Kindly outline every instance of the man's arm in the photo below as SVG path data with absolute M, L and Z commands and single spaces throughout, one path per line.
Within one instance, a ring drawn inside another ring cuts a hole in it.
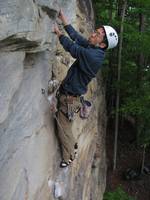
M 72 56 L 72 57 L 76 58 L 80 58 L 79 57 L 81 53 L 81 52 L 86 50 L 85 48 L 79 45 L 71 40 L 66 36 L 62 34 L 62 33 L 59 29 L 57 25 L 55 23 L 54 30 L 55 34 L 57 35 L 59 39 L 61 44 L 65 50 L 69 52 Z
M 61 35 L 59 38 L 60 42 L 64 49 L 70 53 L 73 58 L 79 58 L 83 51 L 84 52 L 86 49 L 85 48 L 79 45 L 71 40 L 66 36 L 65 35 Z
M 89 44 L 87 39 L 83 37 L 73 28 L 71 24 L 64 26 L 65 29 L 68 34 L 72 40 L 76 42 L 78 44 L 84 47 L 87 47 Z
M 80 63 L 78 66 L 87 76 L 92 78 L 95 77 L 96 74 L 98 70 L 102 64 L 104 57 L 104 51 L 103 51 L 100 53 L 99 54 L 98 59 L 97 56 L 94 52 L 91 52 L 90 48 L 85 48 L 81 46 L 76 43 L 75 43 L 67 37 L 63 35 L 62 34 L 59 38 L 60 42 L 65 50 L 69 52 L 72 56 L 72 57 L 77 58 Z
M 63 24 L 66 31 L 72 40 L 76 42 L 78 44 L 84 47 L 87 47 L 89 43 L 88 44 L 88 40 L 81 36 L 69 23 L 67 19 L 62 10 L 60 10 L 59 15 L 59 17 Z
M 61 44 L 65 50 L 69 52 L 70 53 L 72 57 L 79 59 L 79 62 L 83 64 L 81 64 L 79 65 L 80 69 L 81 69 L 87 74 L 92 77 L 95 77 L 96 74 L 103 61 L 104 57 L 104 51 L 100 50 L 98 51 L 100 51 L 97 56 L 93 51 L 91 52 L 90 48 L 85 48 L 72 41 L 71 39 L 61 33 L 58 27 L 59 26 L 55 26 L 54 31 L 57 35 Z M 92 66 L 94 67 L 91 67 Z

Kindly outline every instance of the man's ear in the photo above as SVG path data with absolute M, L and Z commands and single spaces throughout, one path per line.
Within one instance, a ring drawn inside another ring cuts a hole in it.
M 106 44 L 102 42 L 103 43 L 101 43 L 98 45 L 102 48 L 105 48 L 106 46 Z

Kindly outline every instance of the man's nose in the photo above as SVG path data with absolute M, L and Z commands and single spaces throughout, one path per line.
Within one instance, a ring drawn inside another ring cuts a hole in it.
M 93 38 L 94 36 L 95 38 L 96 34 L 94 31 L 91 35 L 92 35 Z

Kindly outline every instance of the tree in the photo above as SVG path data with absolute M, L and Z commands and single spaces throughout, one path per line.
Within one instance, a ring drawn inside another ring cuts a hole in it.
M 106 95 L 107 107 L 108 121 L 115 121 L 115 112 L 118 119 L 115 123 L 116 129 L 120 125 L 120 121 L 127 120 L 132 118 L 132 124 L 135 128 L 137 132 L 136 140 L 138 145 L 144 145 L 148 146 L 150 142 L 149 138 L 150 122 L 150 111 L 149 113 L 150 105 L 150 14 L 149 10 L 150 6 L 150 0 L 128 0 L 127 3 L 123 26 L 123 32 L 121 36 L 121 31 L 119 31 L 119 38 L 122 37 L 121 59 L 119 58 L 120 54 L 116 48 L 112 50 L 107 54 L 103 69 L 103 74 L 104 80 L 106 84 Z M 122 15 L 123 11 L 123 0 L 93 0 L 95 6 L 96 12 L 96 17 L 97 25 L 102 24 L 109 24 L 115 28 L 115 29 L 120 30 L 120 19 Z M 121 65 L 120 76 L 121 78 L 118 82 L 118 67 L 120 61 Z M 119 90 L 119 95 L 116 95 L 116 90 Z M 117 141 L 118 132 L 116 135 L 115 141 Z M 114 158 L 114 164 L 116 159 Z M 114 151 L 117 152 L 117 149 Z M 115 105 L 115 101 L 117 102 Z M 121 119 L 119 122 L 119 118 Z
M 118 61 L 118 87 L 119 85 L 120 81 L 121 69 L 122 51 L 123 35 L 124 21 L 125 17 L 125 13 L 127 5 L 127 0 L 123 0 L 122 5 L 121 21 L 120 30 L 120 39 L 119 46 Z M 120 95 L 120 89 L 119 87 L 117 88 L 116 103 L 116 109 L 115 126 L 115 132 L 114 149 L 114 153 L 113 166 L 113 170 L 117 169 L 116 168 L 117 152 L 117 148 L 118 132 L 119 116 L 119 111 L 118 113 L 119 109 Z

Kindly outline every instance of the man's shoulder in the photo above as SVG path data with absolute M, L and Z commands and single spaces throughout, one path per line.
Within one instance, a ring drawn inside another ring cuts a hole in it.
M 105 56 L 105 51 L 102 49 L 98 47 L 88 47 L 86 50 L 88 56 L 91 56 L 94 57 L 92 56 L 96 57 L 94 56 L 98 57 L 96 56 L 101 57 Z

